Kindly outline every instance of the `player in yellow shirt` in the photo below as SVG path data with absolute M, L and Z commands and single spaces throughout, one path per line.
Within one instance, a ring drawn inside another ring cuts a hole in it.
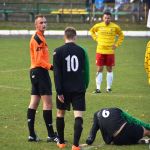
M 114 59 L 115 50 L 123 41 L 124 37 L 123 33 L 120 27 L 111 21 L 111 13 L 109 12 L 104 12 L 103 17 L 103 22 L 95 24 L 90 30 L 91 35 L 94 40 L 99 44 L 97 44 L 96 57 L 96 64 L 97 68 L 96 79 L 96 91 L 95 89 L 94 93 L 101 93 L 101 86 L 102 78 L 103 74 L 102 74 L 104 66 L 106 66 L 107 72 L 107 76 L 106 78 L 107 82 L 107 86 L 106 90 L 107 92 L 111 92 L 111 88 L 113 79 L 113 73 L 112 68 L 115 64 L 115 57 Z
M 145 56 L 145 60 L 144 65 L 145 65 L 145 69 L 148 75 L 148 82 L 150 85 L 150 41 L 149 41 L 146 48 Z

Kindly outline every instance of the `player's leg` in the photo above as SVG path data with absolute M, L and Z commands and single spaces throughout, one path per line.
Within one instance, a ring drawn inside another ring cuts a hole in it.
M 107 68 L 107 73 L 106 77 L 107 85 L 106 90 L 107 92 L 111 92 L 111 88 L 113 80 L 113 74 L 112 67 L 110 66 L 105 67 Z
M 75 117 L 74 126 L 74 134 L 73 143 L 72 150 L 80 150 L 79 143 L 83 127 L 82 128 L 83 124 L 83 119 L 82 114 L 83 116 L 83 111 L 85 111 L 85 92 L 80 92 L 82 93 L 73 93 L 72 96 L 72 104 L 74 112 L 74 119 Z
M 101 86 L 103 75 L 103 69 L 104 61 L 103 63 L 104 60 L 103 55 L 97 53 L 96 56 L 96 64 L 97 68 L 96 79 L 96 91 L 95 89 L 94 93 L 101 93 L 101 92 L 100 89 L 101 91 Z
M 40 93 L 43 104 L 43 116 L 45 123 L 48 133 L 47 143 L 48 142 L 57 142 L 58 140 L 58 138 L 56 134 L 54 133 L 53 126 L 52 109 L 52 86 L 50 77 L 48 71 L 45 69 L 41 68 L 39 69 L 40 71 L 38 75 L 38 80 L 39 78 L 38 85 L 39 83 L 38 89 L 39 93 Z
M 56 134 L 55 132 L 54 134 L 53 126 L 52 111 L 52 96 L 50 95 L 45 95 L 41 96 L 41 97 L 43 104 L 43 116 L 45 123 L 48 133 L 47 143 L 48 142 L 58 142 L 58 138 Z
M 106 77 L 107 85 L 106 90 L 107 92 L 111 92 L 112 89 L 111 88 L 113 80 L 113 72 L 112 68 L 115 64 L 115 58 L 114 54 L 107 54 L 105 60 L 106 58 L 106 65 L 107 73 Z
M 27 112 L 27 118 L 28 124 L 29 134 L 28 141 L 38 141 L 38 138 L 35 132 L 34 127 L 35 120 L 36 110 L 39 104 L 40 100 L 40 96 L 36 95 L 31 95 L 31 99 Z
M 64 136 L 65 122 L 64 123 L 65 110 L 63 110 L 57 109 L 57 115 L 56 122 L 56 126 L 59 138 L 59 143 L 57 144 L 59 148 L 63 148 L 66 147 L 65 140 L 64 141 Z
M 143 136 L 148 136 L 150 139 L 150 130 L 148 130 L 144 128 L 144 131 Z
M 58 98 L 57 96 L 56 98 L 57 114 L 56 122 L 56 126 L 59 138 L 59 143 L 56 145 L 60 148 L 65 148 L 66 146 L 65 140 L 64 137 L 65 121 L 64 122 L 65 112 L 67 109 L 69 112 L 70 108 L 70 100 L 71 98 L 69 93 L 65 93 L 63 94 L 64 98 L 64 103 L 61 102 Z
M 101 93 L 101 86 L 103 75 L 102 71 L 103 73 L 103 66 L 97 66 L 96 80 L 96 89 L 95 93 Z
M 144 131 L 143 127 L 142 127 L 138 125 L 126 123 L 126 124 L 119 134 L 113 138 L 113 140 L 114 144 L 119 145 L 125 145 L 138 144 L 139 140 L 142 138 L 143 138 Z
M 150 135 L 150 130 L 148 130 L 143 127 L 143 131 L 144 129 L 143 133 L 143 137 L 147 136 L 148 138 L 149 136 L 149 138 L 145 139 L 147 138 L 140 139 L 138 143 L 143 144 L 150 144 Z
M 75 122 L 74 123 L 74 136 L 72 150 L 80 150 L 79 146 L 79 142 L 83 128 L 82 126 L 83 124 L 82 112 L 83 113 L 82 111 L 74 111 Z
M 41 96 L 40 98 L 40 95 L 38 89 L 38 77 L 37 79 L 38 70 L 36 69 L 31 69 L 30 72 L 30 78 L 32 86 L 31 93 L 31 98 L 29 106 L 27 112 L 27 116 L 28 124 L 29 134 L 28 141 L 32 141 L 30 142 L 34 141 L 37 142 L 39 141 L 39 139 L 36 134 L 34 130 L 34 126 L 35 120 L 36 110 L 39 104 Z

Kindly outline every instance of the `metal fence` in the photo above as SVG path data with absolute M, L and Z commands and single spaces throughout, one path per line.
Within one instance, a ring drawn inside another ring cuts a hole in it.
M 90 5 L 90 9 L 86 6 L 85 2 L 77 2 L 73 1 L 75 2 L 64 2 L 38 3 L 0 3 L 0 20 L 11 21 L 24 21 L 22 22 L 30 21 L 34 21 L 34 19 L 35 15 L 40 13 L 46 15 L 47 19 L 48 17 L 48 22 L 88 22 L 97 21 L 101 20 L 101 15 L 102 17 L 103 12 L 107 10 L 111 12 L 113 16 L 113 19 L 117 21 L 130 21 L 134 22 L 139 21 L 137 22 L 145 21 L 147 18 L 147 13 L 148 11 L 146 3 L 139 1 L 135 3 L 126 3 L 118 4 L 118 5 L 114 3 L 105 3 L 100 7 L 96 7 L 95 5 L 91 6 Z

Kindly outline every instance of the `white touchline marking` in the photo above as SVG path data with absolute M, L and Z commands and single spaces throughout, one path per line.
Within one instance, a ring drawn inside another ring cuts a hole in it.
M 0 74 L 1 73 L 14 72 L 23 71 L 30 70 L 27 68 L 23 68 L 25 69 L 18 69 L 6 70 L 0 70 Z
M 114 97 L 130 97 L 137 98 L 148 97 L 148 95 L 136 95 L 122 94 L 112 94 L 114 93 L 107 94 L 109 93 L 103 94 L 93 94 L 90 92 L 86 92 L 87 95 L 98 96 L 105 97 L 109 97 L 107 96 L 111 97 L 109 96 Z M 4 85 L 0 85 L 0 88 L 8 89 L 17 90 L 30 91 L 30 88 L 26 88 L 14 86 Z M 51 92 L 55 93 L 57 91 L 54 90 Z
M 97 149 L 102 147 L 106 144 L 104 143 L 103 143 L 99 145 L 90 145 L 84 144 L 86 145 L 81 144 L 81 146 L 80 144 L 81 150 L 84 150 Z
M 121 94 L 117 93 L 119 94 L 115 93 L 117 94 L 109 93 L 111 94 L 105 93 L 107 94 L 103 93 L 99 94 L 95 94 L 88 92 L 86 93 L 93 96 L 97 96 L 101 97 L 99 96 L 103 97 L 107 97 L 105 96 L 110 97 L 130 97 L 137 98 L 148 97 L 148 95 L 133 95 L 125 94 Z
M 0 88 L 10 89 L 17 90 L 21 90 L 28 91 L 30 90 L 22 87 L 15 87 L 4 85 L 0 85 Z

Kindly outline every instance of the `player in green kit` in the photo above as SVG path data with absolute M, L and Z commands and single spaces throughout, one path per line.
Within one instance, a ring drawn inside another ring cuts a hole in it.
M 104 141 L 105 141 L 106 144 L 126 145 L 135 144 L 145 142 L 141 139 L 145 136 L 146 136 L 150 137 L 150 124 L 145 123 L 142 121 L 133 117 L 127 113 L 122 110 L 118 108 L 104 108 L 94 113 L 93 124 L 88 137 L 86 141 L 87 144 L 90 145 L 94 142 L 96 135 L 97 131 L 100 130 Z M 150 140 L 149 138 L 148 143 Z

